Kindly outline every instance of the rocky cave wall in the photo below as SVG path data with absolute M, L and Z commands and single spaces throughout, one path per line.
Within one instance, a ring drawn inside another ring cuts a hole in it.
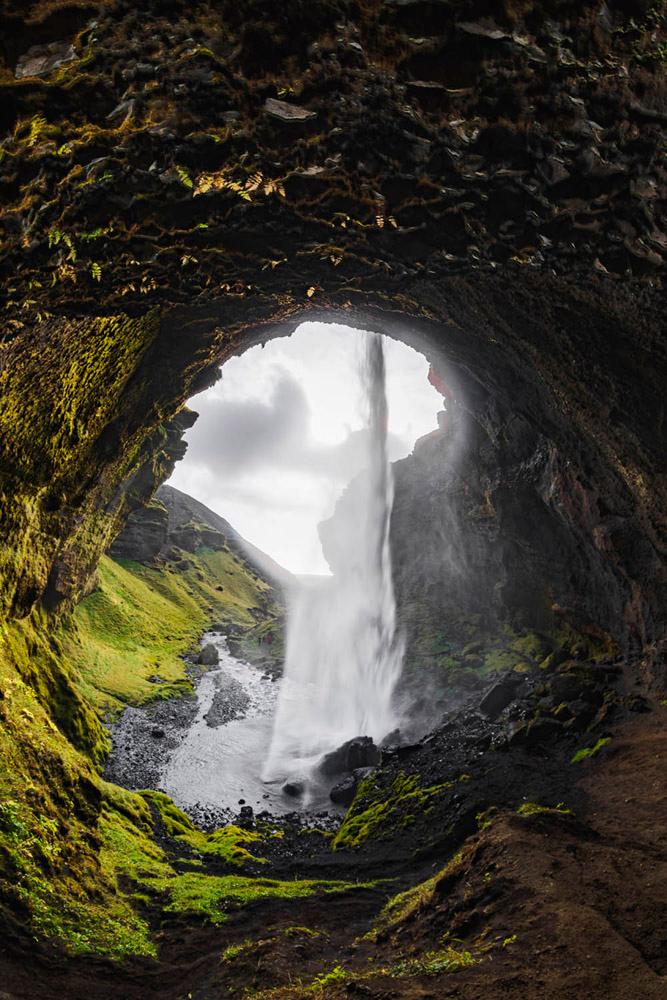
M 226 357 L 310 318 L 330 316 L 411 341 L 449 374 L 467 445 L 455 462 L 437 456 L 406 494 L 406 511 L 437 509 L 444 534 L 453 493 L 471 545 L 467 558 L 492 547 L 491 605 L 538 620 L 552 605 L 650 647 L 664 633 L 664 308 L 666 95 L 664 3 L 616 3 L 346 2 L 287 3 L 271 11 L 256 3 L 150 3 L 140 15 L 131 4 L 112 1 L 98 5 L 34 3 L 20 19 L 3 7 L 2 118 L 7 133 L 0 150 L 0 273 L 6 300 L 0 356 L 1 581 L 5 611 L 23 615 L 36 603 L 66 607 L 89 587 L 96 561 L 132 507 L 148 498 L 179 454 L 187 398 L 212 380 Z

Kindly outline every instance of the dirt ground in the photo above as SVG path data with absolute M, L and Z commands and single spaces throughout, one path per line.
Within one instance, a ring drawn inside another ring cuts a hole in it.
M 465 863 L 438 894 L 383 938 L 362 941 L 395 884 L 322 899 L 268 901 L 245 907 L 219 927 L 171 924 L 163 927 L 160 963 L 140 962 L 120 968 L 105 962 L 56 960 L 25 939 L 19 955 L 0 957 L 0 1000 L 207 1000 L 253 996 L 272 988 L 272 997 L 456 998 L 460 1000 L 630 1000 L 662 1000 L 667 997 L 667 744 L 667 709 L 659 707 L 620 726 L 602 753 L 572 767 L 572 782 L 580 784 L 584 806 L 574 814 L 498 812 L 488 825 L 465 842 Z M 371 972 L 442 948 L 443 938 L 459 949 L 469 949 L 477 963 L 457 972 L 399 977 Z M 315 976 L 341 965 L 346 973 L 333 983 L 313 987 Z M 224 948 L 250 940 L 255 943 L 232 961 L 221 961 Z M 415 883 L 446 863 L 444 859 L 431 863 L 431 871 L 413 872 L 403 885 Z

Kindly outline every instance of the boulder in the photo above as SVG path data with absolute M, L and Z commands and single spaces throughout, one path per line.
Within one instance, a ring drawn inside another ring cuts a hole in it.
M 368 767 L 356 768 L 351 775 L 347 776 L 333 786 L 330 792 L 330 800 L 339 805 L 349 806 L 353 800 L 359 785 L 364 779 L 374 771 L 374 767 Z
M 319 772 L 326 776 L 333 776 L 352 772 L 356 769 L 377 765 L 381 762 L 381 752 L 370 736 L 362 736 L 350 740 L 343 744 L 336 750 L 324 755 L 319 765 Z
M 287 781 L 282 787 L 283 793 L 294 798 L 302 796 L 304 792 L 304 786 L 303 782 L 297 781 Z
M 479 706 L 481 712 L 489 718 L 494 719 L 514 700 L 518 688 L 522 682 L 522 678 L 510 675 L 504 678 L 488 690 L 482 699 Z
M 217 648 L 213 644 L 209 643 L 202 648 L 197 659 L 197 663 L 201 665 L 212 666 L 218 665 L 219 661 L 219 656 Z
M 37 45 L 33 46 L 19 58 L 15 70 L 15 78 L 20 79 L 33 76 L 46 76 L 65 64 L 77 60 L 77 55 L 70 41 L 55 42 L 44 45 Z
M 353 800 L 355 795 L 358 783 L 356 779 L 353 775 L 349 775 L 333 786 L 329 796 L 332 802 L 339 805 L 349 806 Z

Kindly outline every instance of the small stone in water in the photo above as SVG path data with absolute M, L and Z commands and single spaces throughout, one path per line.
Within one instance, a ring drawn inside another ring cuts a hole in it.
M 242 798 L 238 800 L 238 804 L 241 805 L 245 805 L 245 799 Z
M 302 795 L 304 791 L 304 785 L 300 782 L 291 782 L 287 781 L 282 787 L 282 791 L 286 794 L 292 797 L 298 797 Z

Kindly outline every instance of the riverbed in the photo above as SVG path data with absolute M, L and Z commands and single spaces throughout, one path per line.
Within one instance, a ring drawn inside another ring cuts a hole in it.
M 212 643 L 218 652 L 219 662 L 195 679 L 195 692 L 191 695 L 154 701 L 143 707 L 128 707 L 111 729 L 113 748 L 105 774 L 107 778 L 131 789 L 153 788 L 168 793 L 178 806 L 203 825 L 210 826 L 231 820 L 245 806 L 251 806 L 254 812 L 267 811 L 273 814 L 287 814 L 303 807 L 304 803 L 284 793 L 281 782 L 267 783 L 262 780 L 262 770 L 267 757 L 281 680 L 274 679 L 261 668 L 242 661 L 231 654 L 225 636 L 217 632 L 207 632 L 202 638 L 202 647 Z M 308 812 L 337 811 L 324 794 L 322 800 L 308 801 Z

